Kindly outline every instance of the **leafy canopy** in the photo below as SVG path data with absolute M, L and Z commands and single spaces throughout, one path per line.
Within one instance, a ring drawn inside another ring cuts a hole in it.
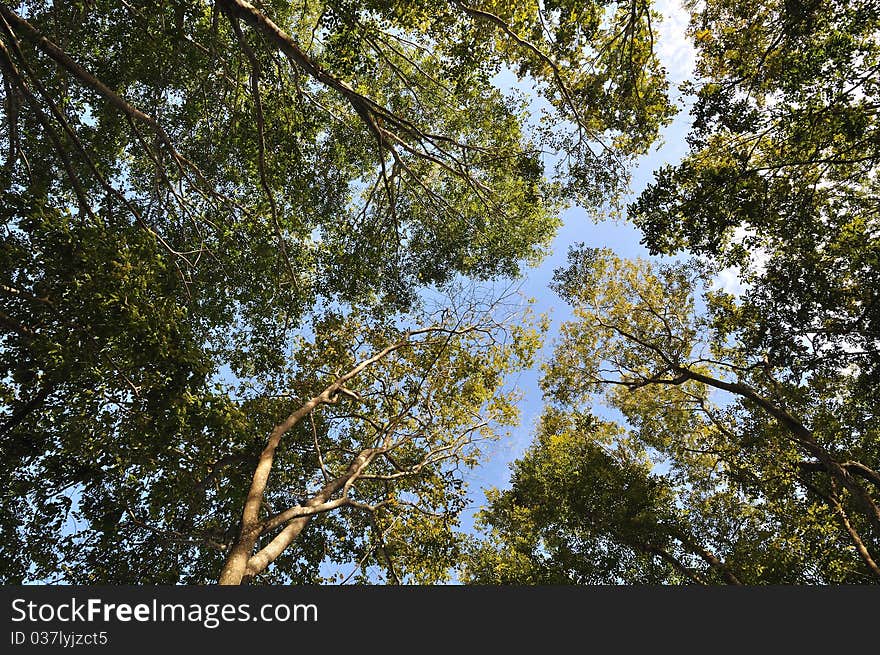
M 785 380 L 780 370 L 736 340 L 719 320 L 736 302 L 732 296 L 707 289 L 710 277 L 696 266 L 681 263 L 658 268 L 644 261 L 623 261 L 606 250 L 572 250 L 569 267 L 557 273 L 556 288 L 574 308 L 575 319 L 565 324 L 543 380 L 547 404 L 534 445 L 513 467 L 512 489 L 496 493 L 482 518 L 488 537 L 472 547 L 465 570 L 471 581 L 494 583 L 665 583 L 800 584 L 877 582 L 878 535 L 878 439 L 876 409 L 852 392 L 858 383 L 848 372 L 813 377 L 799 385 Z M 618 421 L 600 420 L 589 412 L 599 399 L 612 409 Z
M 298 2 L 226 0 L 36 2 L 0 5 L 0 69 L 3 79 L 0 186 L 4 238 L 0 250 L 0 442 L 3 448 L 2 579 L 10 581 L 51 577 L 82 582 L 198 582 L 214 580 L 230 546 L 251 527 L 238 525 L 254 463 L 271 428 L 355 361 L 398 341 L 413 327 L 461 328 L 454 316 L 470 315 L 492 337 L 481 345 L 458 340 L 425 343 L 383 362 L 374 402 L 362 387 L 359 416 L 328 414 L 324 406 L 298 425 L 277 452 L 263 515 L 299 507 L 321 489 L 324 472 L 340 474 L 391 425 L 420 424 L 402 468 L 414 475 L 388 498 L 410 499 L 426 493 L 421 530 L 413 510 L 385 538 L 385 551 L 399 550 L 413 576 L 437 577 L 443 564 L 425 554 L 449 537 L 461 489 L 453 460 L 445 471 L 419 463 L 454 433 L 510 415 L 497 401 L 509 342 L 526 354 L 536 336 L 526 332 L 507 342 L 492 312 L 478 312 L 472 299 L 455 299 L 444 312 L 424 306 L 420 296 L 463 278 L 486 280 L 518 274 L 522 264 L 537 261 L 557 227 L 560 206 L 614 197 L 622 188 L 628 161 L 646 149 L 670 114 L 662 71 L 652 51 L 651 17 L 647 3 Z M 379 561 L 379 541 L 391 525 L 390 502 L 374 512 L 322 514 L 277 564 L 279 579 L 315 581 L 323 559 Z M 527 98 L 499 82 L 501 72 L 531 84 L 547 105 L 540 116 L 530 114 Z M 363 505 L 375 506 L 381 485 L 364 483 Z M 558 153 L 556 170 L 544 170 L 544 153 Z
M 531 580 L 726 583 L 859 583 L 880 581 L 880 439 L 877 430 L 880 348 L 877 287 L 880 240 L 878 216 L 880 8 L 876 2 L 709 0 L 691 4 L 690 34 L 698 50 L 697 79 L 685 86 L 695 96 L 689 153 L 679 164 L 658 169 L 654 181 L 627 209 L 651 254 L 693 256 L 693 262 L 665 266 L 623 261 L 606 251 L 578 248 L 557 278 L 557 290 L 574 308 L 575 319 L 566 325 L 544 378 L 547 406 L 534 446 L 514 468 L 513 488 L 498 495 L 484 516 L 490 538 L 475 547 L 466 569 L 473 580 L 511 582 Z M 614 426 L 589 415 L 598 398 L 611 406 Z M 713 288 L 720 272 L 739 279 L 737 294 Z

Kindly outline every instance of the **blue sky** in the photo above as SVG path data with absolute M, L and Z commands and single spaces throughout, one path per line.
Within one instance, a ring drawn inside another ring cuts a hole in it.
M 563 224 L 552 245 L 550 253 L 538 267 L 527 270 L 520 289 L 524 296 L 535 300 L 534 309 L 535 313 L 547 313 L 551 319 L 550 331 L 535 368 L 520 375 L 515 381 L 523 394 L 520 426 L 511 430 L 510 436 L 486 447 L 487 461 L 467 476 L 471 489 L 472 505 L 462 517 L 462 524 L 467 530 L 471 527 L 473 513 L 485 502 L 483 490 L 488 487 L 506 487 L 509 481 L 509 464 L 519 457 L 531 442 L 543 406 L 539 387 L 540 361 L 550 358 L 560 324 L 571 318 L 570 310 L 548 287 L 554 271 L 565 263 L 569 247 L 582 242 L 595 247 L 609 247 L 622 257 L 649 257 L 646 249 L 640 245 L 641 233 L 625 220 L 594 222 L 583 208 L 573 207 L 563 214 Z M 633 170 L 631 197 L 635 197 L 653 178 L 653 171 L 665 164 L 673 164 L 679 161 L 687 150 L 685 137 L 690 121 L 688 109 L 689 99 L 681 96 L 677 86 L 692 76 L 695 57 L 694 49 L 685 34 L 689 15 L 678 0 L 657 0 L 655 6 L 665 19 L 657 27 L 658 34 L 656 42 L 660 59 L 667 70 L 670 81 L 670 92 L 680 110 L 671 124 L 664 129 L 661 139 Z

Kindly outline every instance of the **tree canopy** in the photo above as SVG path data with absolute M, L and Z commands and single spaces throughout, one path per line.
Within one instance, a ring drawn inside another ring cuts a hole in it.
M 668 265 L 622 260 L 605 250 L 582 247 L 571 252 L 569 266 L 557 273 L 555 288 L 574 309 L 575 319 L 566 324 L 543 378 L 548 404 L 534 445 L 514 467 L 512 490 L 497 492 L 483 519 L 489 537 L 473 547 L 466 568 L 471 580 L 487 582 L 851 583 L 880 582 L 880 447 L 877 410 L 878 373 L 877 290 L 880 225 L 877 211 L 880 6 L 873 2 L 708 2 L 692 5 L 691 34 L 698 49 L 697 79 L 686 86 L 695 96 L 689 153 L 681 163 L 656 171 L 654 181 L 627 209 L 652 254 L 678 256 Z M 742 289 L 734 294 L 717 286 L 717 274 L 734 271 Z M 599 397 L 613 409 L 612 420 L 600 420 L 590 411 Z
M 568 202 L 594 206 L 621 195 L 632 159 L 645 151 L 671 113 L 663 72 L 653 52 L 652 16 L 647 2 L 310 2 L 49 0 L 0 5 L 0 66 L 4 114 L 0 139 L 4 237 L 0 253 L 0 367 L 2 474 L 0 577 L 9 582 L 48 579 L 76 582 L 203 582 L 224 581 L 321 581 L 323 562 L 354 563 L 390 580 L 442 580 L 458 548 L 455 527 L 464 492 L 461 467 L 477 461 L 472 444 L 515 418 L 504 374 L 528 364 L 540 334 L 502 302 L 463 292 L 477 282 L 515 276 L 545 250 Z M 540 113 L 532 112 L 529 93 L 544 98 Z
M 681 88 L 694 99 L 685 158 L 662 168 L 627 206 L 629 173 L 673 116 L 650 0 L 438 1 L 32 0 L 0 4 L 0 181 L 4 237 L 0 249 L 0 580 L 87 583 L 433 583 L 458 578 L 471 583 L 855 584 L 880 582 L 880 307 L 876 282 L 880 277 L 880 74 L 880 5 L 872 0 L 709 0 L 687 3 L 697 55 L 695 76 Z M 531 448 L 513 465 L 510 488 L 490 491 L 475 536 L 460 528 L 470 470 L 518 419 L 517 373 L 535 366 L 549 325 L 509 288 L 543 257 L 571 204 L 593 213 L 622 212 L 640 230 L 651 259 L 627 259 L 594 244 L 575 246 L 550 287 L 572 310 L 543 369 L 544 408 Z
M 880 159 L 880 127 L 877 120 L 880 85 L 878 78 L 880 10 L 876 2 L 709 2 L 693 16 L 692 31 L 699 54 L 696 70 L 704 82 L 691 85 L 696 98 L 690 139 L 691 151 L 680 164 L 657 171 L 655 180 L 630 209 L 630 215 L 644 233 L 644 242 L 653 253 L 690 252 L 704 257 L 716 267 L 739 266 L 749 287 L 737 328 L 750 347 L 767 353 L 771 361 L 799 376 L 855 365 L 864 373 L 865 386 L 876 389 L 878 350 L 876 278 L 878 265 L 877 166 Z
M 606 250 L 584 249 L 571 252 L 571 265 L 557 275 L 556 288 L 574 307 L 575 319 L 565 324 L 553 358 L 547 365 L 543 382 L 548 402 L 534 445 L 513 468 L 512 489 L 495 493 L 482 519 L 490 536 L 473 547 L 466 564 L 471 580 L 486 583 L 677 583 L 782 584 L 861 583 L 880 580 L 877 562 L 880 477 L 876 470 L 878 434 L 875 408 L 853 394 L 851 374 L 814 376 L 799 385 L 786 381 L 763 357 L 730 338 L 724 319 L 732 298 L 723 293 L 707 291 L 708 275 L 691 264 L 656 267 L 644 261 L 623 261 Z M 590 412 L 598 397 L 616 411 L 620 421 L 601 420 Z

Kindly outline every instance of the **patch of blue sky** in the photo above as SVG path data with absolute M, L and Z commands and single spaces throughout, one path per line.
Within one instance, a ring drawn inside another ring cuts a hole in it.
M 572 318 L 571 309 L 550 290 L 549 286 L 555 270 L 565 265 L 569 248 L 583 243 L 591 247 L 608 247 L 620 256 L 630 258 L 640 257 L 660 262 L 665 258 L 651 257 L 641 242 L 642 236 L 639 230 L 623 218 L 594 222 L 586 208 L 576 206 L 565 211 L 562 216 L 562 224 L 546 256 L 539 266 L 524 271 L 524 279 L 518 289 L 523 296 L 534 300 L 533 311 L 546 314 L 551 318 L 549 334 L 537 359 L 538 365 L 519 374 L 514 381 L 523 392 L 520 404 L 521 422 L 510 434 L 487 449 L 488 457 L 484 464 L 470 471 L 467 477 L 471 502 L 461 518 L 463 530 L 472 531 L 474 515 L 485 503 L 484 489 L 492 487 L 504 488 L 509 485 L 510 464 L 521 456 L 532 441 L 543 407 L 540 379 L 540 362 L 550 359 L 561 324 Z M 690 122 L 688 113 L 693 100 L 678 91 L 679 85 L 693 76 L 696 51 L 685 33 L 689 16 L 678 0 L 659 0 L 656 10 L 663 15 L 663 21 L 656 25 L 658 54 L 669 76 L 670 89 L 679 111 L 671 123 L 662 130 L 661 137 L 651 151 L 639 161 L 633 170 L 627 199 L 633 199 L 653 180 L 653 172 L 662 166 L 678 163 L 688 150 L 685 138 Z M 624 419 L 615 409 L 599 404 L 592 411 L 601 418 L 620 422 Z M 727 288 L 736 278 L 736 271 L 728 271 L 720 282 Z M 530 110 L 540 109 L 540 101 L 532 100 Z M 528 92 L 528 86 L 520 85 L 521 91 Z M 664 467 L 661 462 L 656 470 L 661 473 Z

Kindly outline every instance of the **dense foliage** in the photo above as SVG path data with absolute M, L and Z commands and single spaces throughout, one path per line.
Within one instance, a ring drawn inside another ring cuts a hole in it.
M 572 252 L 569 266 L 557 274 L 556 289 L 574 307 L 575 319 L 566 325 L 544 379 L 548 406 L 534 446 L 514 468 L 513 489 L 498 494 L 483 517 L 490 539 L 474 547 L 467 567 L 472 580 L 487 582 L 877 583 L 880 578 L 880 438 L 878 431 L 880 228 L 877 197 L 880 156 L 880 6 L 875 2 L 710 1 L 692 5 L 691 32 L 699 52 L 690 150 L 680 164 L 663 168 L 628 211 L 652 254 L 679 255 L 679 263 L 663 266 L 621 260 L 606 251 L 584 248 Z M 618 422 L 601 421 L 590 413 L 596 398 L 604 398 Z M 740 291 L 733 293 L 716 287 L 718 273 L 738 274 Z
M 645 2 L 301 2 L 221 0 L 29 2 L 0 4 L 0 70 L 3 80 L 0 282 L 0 435 L 2 480 L 0 578 L 9 582 L 51 578 L 75 582 L 204 582 L 217 580 L 225 560 L 227 580 L 321 581 L 324 562 L 380 566 L 388 579 L 441 580 L 456 552 L 455 522 L 463 494 L 461 466 L 475 462 L 471 436 L 488 437 L 514 417 L 504 387 L 504 373 L 528 363 L 538 335 L 496 302 L 449 291 L 452 284 L 509 277 L 539 258 L 558 225 L 558 209 L 571 201 L 595 206 L 620 194 L 631 158 L 644 152 L 669 114 L 663 74 L 652 51 L 651 17 Z M 541 115 L 534 115 L 516 80 L 544 99 Z M 557 153 L 555 170 L 544 170 L 547 151 Z M 227 561 L 232 550 L 248 560 Z

